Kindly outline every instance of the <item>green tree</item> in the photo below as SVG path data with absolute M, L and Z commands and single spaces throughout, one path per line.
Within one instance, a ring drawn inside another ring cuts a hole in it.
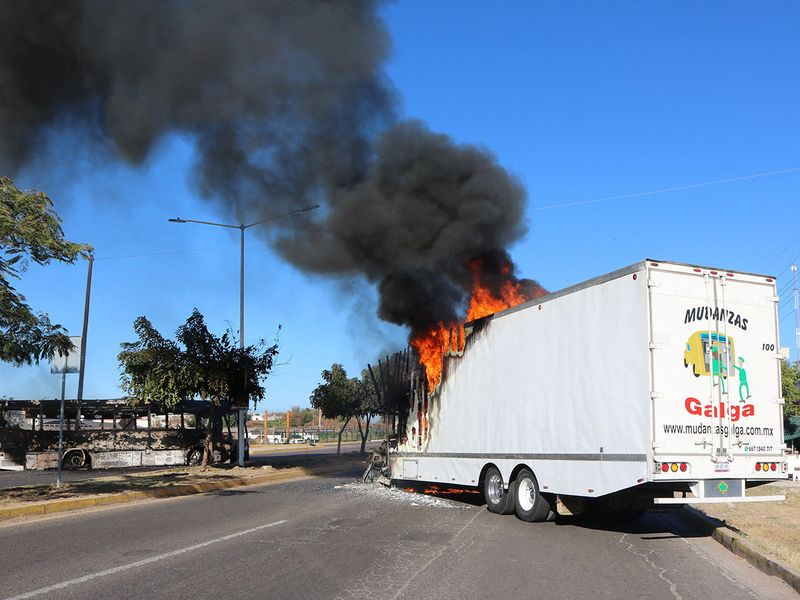
M 784 401 L 784 416 L 800 414 L 800 362 L 791 363 L 786 359 L 781 362 L 781 380 L 782 394 Z
M 211 403 L 212 409 L 211 423 L 206 434 L 203 467 L 207 465 L 214 445 L 221 443 L 223 416 L 229 413 L 233 405 L 244 406 L 263 400 L 265 393 L 262 383 L 271 371 L 278 348 L 277 342 L 269 347 L 263 340 L 240 350 L 237 337 L 229 330 L 219 338 L 209 331 L 201 314 L 195 309 L 185 323 L 178 328 L 175 341 L 164 338 L 143 315 L 134 321 L 134 329 L 139 339 L 135 342 L 123 342 L 118 357 L 121 369 L 121 385 L 132 403 L 154 404 L 162 409 L 171 409 L 185 401 L 197 398 Z
M 311 409 L 307 407 L 301 409 L 299 406 L 295 406 L 290 409 L 290 422 L 293 427 L 304 427 L 314 420 L 314 415 Z
M 61 226 L 61 219 L 54 209 L 51 199 L 43 192 L 18 190 L 9 178 L 0 177 L 0 361 L 9 362 L 17 366 L 36 363 L 57 353 L 62 355 L 72 349 L 72 345 L 63 327 L 50 321 L 47 315 L 33 310 L 27 303 L 25 297 L 12 287 L 10 281 L 21 277 L 31 262 L 42 265 L 55 261 L 73 263 L 80 257 L 87 258 L 93 249 L 89 245 L 73 243 L 65 240 Z
M 310 397 L 311 406 L 322 411 L 324 417 L 330 419 L 342 419 L 343 423 L 338 436 L 337 454 L 341 452 L 341 443 L 343 432 L 349 422 L 360 413 L 362 400 L 360 384 L 358 378 L 348 378 L 346 371 L 341 364 L 334 363 L 329 370 L 323 370 L 321 374 L 323 382 L 314 389 Z

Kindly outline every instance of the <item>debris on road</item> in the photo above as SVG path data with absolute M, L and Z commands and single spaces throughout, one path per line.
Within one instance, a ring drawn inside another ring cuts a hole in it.
M 379 499 L 386 499 L 396 503 L 401 503 L 413 506 L 419 506 L 439 508 L 468 510 L 473 506 L 444 498 L 434 497 L 421 493 L 410 492 L 394 487 L 386 487 L 369 483 L 356 482 L 334 486 L 334 489 L 340 489 Z

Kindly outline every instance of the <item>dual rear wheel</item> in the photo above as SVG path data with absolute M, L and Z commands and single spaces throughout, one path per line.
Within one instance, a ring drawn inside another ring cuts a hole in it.
M 524 521 L 533 522 L 552 520 L 555 516 L 551 502 L 551 498 L 544 496 L 540 493 L 538 483 L 532 471 L 526 467 L 519 471 L 513 481 L 510 482 L 506 491 L 500 470 L 491 465 L 486 471 L 483 482 L 483 492 L 489 511 L 498 514 L 509 514 L 516 513 L 517 517 Z

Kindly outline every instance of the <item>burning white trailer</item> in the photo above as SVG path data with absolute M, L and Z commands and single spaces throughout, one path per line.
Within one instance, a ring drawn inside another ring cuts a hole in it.
M 446 355 L 440 384 L 426 398 L 414 396 L 403 436 L 388 457 L 392 479 L 480 487 L 491 511 L 516 514 L 524 520 L 537 521 L 552 517 L 558 499 L 575 510 L 603 499 L 613 508 L 631 508 L 665 504 L 775 500 L 783 497 L 746 496 L 745 488 L 787 477 L 783 454 L 783 432 L 776 285 L 772 277 L 648 260 L 467 324 L 464 348 Z

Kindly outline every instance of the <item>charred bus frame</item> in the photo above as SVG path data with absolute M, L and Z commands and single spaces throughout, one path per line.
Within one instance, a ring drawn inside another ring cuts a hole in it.
M 97 468 L 201 464 L 206 435 L 214 417 L 220 417 L 219 407 L 215 410 L 210 402 L 196 401 L 186 402 L 167 412 L 150 405 L 132 405 L 122 400 L 85 400 L 81 402 L 79 416 L 77 402 L 72 400 L 65 403 L 63 468 Z M 44 469 L 57 467 L 60 400 L 2 400 L 0 404 L 0 469 Z M 211 462 L 224 462 L 235 456 L 236 440 L 231 432 L 227 415 L 222 413 L 222 423 L 228 424 L 227 431 L 217 436 L 212 446 Z

